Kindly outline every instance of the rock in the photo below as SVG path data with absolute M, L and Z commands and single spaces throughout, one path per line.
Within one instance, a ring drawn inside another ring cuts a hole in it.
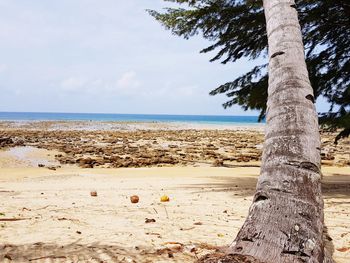
M 47 166 L 47 169 L 51 170 L 55 170 L 59 167 L 53 166 Z
M 5 137 L 4 138 L 0 138 L 0 147 L 6 147 L 10 145 L 14 144 L 14 142 L 11 138 Z
M 95 191 L 91 191 L 90 194 L 92 197 L 97 197 L 97 192 Z
M 78 164 L 81 168 L 93 168 L 93 167 L 96 162 L 95 160 L 89 157 L 87 158 L 80 158 L 76 160 L 76 164 L 77 162 Z
M 82 168 L 86 168 L 85 169 L 89 168 L 93 168 L 93 165 L 91 164 L 84 164 L 79 166 Z
M 214 161 L 213 164 L 214 167 L 220 167 L 224 166 L 224 161 L 222 159 L 218 159 Z
M 155 221 L 157 220 L 153 219 L 146 218 L 145 221 L 145 223 L 152 223 L 157 222 Z

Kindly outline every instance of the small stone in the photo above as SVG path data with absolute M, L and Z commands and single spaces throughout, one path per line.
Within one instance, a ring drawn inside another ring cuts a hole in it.
M 218 159 L 214 161 L 213 164 L 214 167 L 220 167 L 224 166 L 224 161 L 222 159 Z
M 297 231 L 298 232 L 300 228 L 298 225 L 295 225 L 294 227 L 295 231 Z
M 145 223 L 152 223 L 157 222 L 155 221 L 157 220 L 153 219 L 146 218 L 145 221 Z

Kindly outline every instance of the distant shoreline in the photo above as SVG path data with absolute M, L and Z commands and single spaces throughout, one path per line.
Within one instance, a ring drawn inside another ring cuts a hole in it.
M 248 126 L 255 125 L 260 126 L 265 122 L 258 122 L 258 116 L 235 116 L 213 115 L 181 115 L 159 114 L 111 114 L 89 113 L 55 113 L 33 112 L 0 112 L 0 121 L 16 121 L 20 122 L 37 121 L 76 121 L 80 122 L 83 121 L 92 122 L 90 121 L 99 122 L 138 123 L 167 123 L 176 124 L 189 123 L 211 125 L 221 125 Z
M 147 130 L 251 130 L 263 132 L 265 128 L 265 123 L 246 123 L 206 122 L 194 122 L 168 121 L 120 121 L 86 120 L 0 120 L 0 130 L 24 128 L 26 129 L 39 130 L 69 130 L 92 131 L 124 131 Z

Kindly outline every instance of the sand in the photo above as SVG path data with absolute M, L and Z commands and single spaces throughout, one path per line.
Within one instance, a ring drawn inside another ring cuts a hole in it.
M 247 214 L 257 180 L 258 168 L 214 168 L 192 167 L 178 168 L 141 168 L 95 169 L 65 168 L 55 171 L 45 170 L 37 168 L 0 168 L 1 219 L 14 218 L 21 220 L 12 222 L 1 222 L 0 235 L 1 245 L 0 262 L 96 262 L 194 262 L 197 257 L 227 246 L 232 242 Z M 335 248 L 334 257 L 337 262 L 349 262 L 350 254 L 350 217 L 349 168 L 333 168 L 325 170 L 325 219 Z M 131 195 L 139 195 L 140 203 L 132 204 L 129 199 Z M 166 203 L 160 203 L 161 195 L 168 195 L 171 200 Z M 97 197 L 90 196 L 90 191 L 97 191 Z M 145 223 L 145 219 L 155 219 L 156 222 Z
M 251 203 L 259 171 L 259 162 L 251 161 L 224 167 L 215 167 L 198 163 L 192 166 L 174 165 L 165 167 L 117 168 L 103 168 L 83 169 L 75 165 L 67 165 L 59 163 L 56 156 L 61 152 L 26 145 L 6 148 L 0 151 L 0 262 L 195 262 L 198 257 L 217 251 L 224 251 L 234 239 L 246 216 Z M 322 169 L 324 175 L 323 184 L 323 191 L 325 202 L 325 220 L 332 242 L 335 262 L 350 263 L 350 166 L 325 166 Z M 137 204 L 132 204 L 129 197 L 133 195 L 138 195 L 140 200 Z M 169 196 L 170 202 L 159 202 L 162 195 Z M 93 191 L 98 192 L 96 197 L 89 195 Z M 45 167 L 39 169 L 38 164 L 44 163 Z M 57 170 L 48 170 L 51 165 Z

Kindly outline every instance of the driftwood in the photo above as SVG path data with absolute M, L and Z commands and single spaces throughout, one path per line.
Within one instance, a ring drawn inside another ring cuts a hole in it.
M 29 259 L 29 261 L 33 261 L 38 260 L 50 258 L 51 259 L 65 259 L 68 257 L 64 256 L 59 256 L 49 255 L 51 256 L 46 256 L 35 258 Z
M 19 221 L 25 220 L 29 220 L 32 218 L 0 218 L 0 222 L 4 222 Z

